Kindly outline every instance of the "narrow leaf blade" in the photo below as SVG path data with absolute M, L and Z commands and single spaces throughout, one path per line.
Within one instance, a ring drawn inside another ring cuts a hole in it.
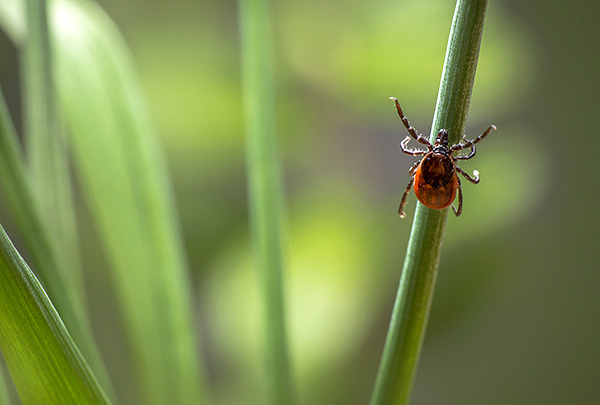
M 191 308 L 191 291 L 183 248 L 164 160 L 139 89 L 130 55 L 121 36 L 114 25 L 95 3 L 84 1 L 56 0 L 52 9 L 59 92 L 83 192 L 86 196 L 106 248 L 122 314 L 139 374 L 145 404 L 179 403 L 199 404 L 204 401 L 204 384 L 200 366 Z
M 3 228 L 0 227 L 0 312 L 0 348 L 5 358 L 14 383 L 24 404 L 107 404 L 108 400 L 71 338 L 58 314 L 39 283 L 27 265 L 11 243 Z

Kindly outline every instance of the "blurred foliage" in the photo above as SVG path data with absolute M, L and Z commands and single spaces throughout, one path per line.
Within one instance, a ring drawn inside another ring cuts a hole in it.
M 595 146 L 594 87 L 585 84 L 595 66 L 569 47 L 595 35 L 589 16 L 536 1 L 532 4 L 490 2 L 466 136 L 475 137 L 492 122 L 499 127 L 478 149 L 477 158 L 460 164 L 467 171 L 480 170 L 482 181 L 476 186 L 465 184 L 463 216 L 449 219 L 430 328 L 417 381 L 415 403 L 561 403 L 569 390 L 584 404 L 593 396 L 600 354 L 594 344 L 600 333 L 595 323 L 598 279 L 591 241 L 597 240 L 597 215 L 589 203 L 597 199 L 597 178 L 571 177 L 573 173 L 595 173 L 594 158 L 581 159 L 579 148 L 562 150 L 567 135 Z M 403 258 L 415 201 L 411 192 L 405 222 L 395 214 L 413 159 L 400 153 L 398 144 L 406 134 L 387 97 L 398 96 L 412 124 L 427 134 L 433 112 L 453 6 L 443 1 L 310 2 L 276 2 L 280 133 L 285 161 L 286 191 L 289 199 L 290 271 L 286 278 L 293 354 L 303 403 L 364 403 L 369 399 Z M 104 0 L 99 2 L 122 30 L 133 53 L 152 115 L 166 151 L 199 299 L 198 309 L 203 325 L 216 403 L 260 403 L 260 355 L 257 351 L 256 292 L 248 247 L 244 177 L 243 124 L 240 100 L 236 2 L 157 2 Z M 93 308 L 96 331 L 113 326 L 115 317 L 100 300 Z M 97 259 L 83 258 L 96 286 L 109 288 Z M 2 57 L 0 79 L 3 85 L 15 82 L 16 62 Z M 112 342 L 99 342 L 104 352 L 126 353 L 117 335 Z M 120 360 L 113 353 L 108 368 L 118 369 Z M 13 94 L 11 112 L 18 117 L 18 100 Z M 581 348 L 563 349 L 569 338 Z M 96 292 L 95 297 L 111 296 L 111 291 Z M 93 241 L 82 240 L 84 253 Z M 578 189 L 580 198 L 573 198 L 570 191 Z M 551 383 L 562 395 L 552 395 Z
M 404 185 L 393 185 L 393 195 L 387 189 L 390 183 L 376 178 L 377 156 L 366 149 L 369 144 L 383 142 L 376 132 L 390 132 L 396 138 L 385 147 L 396 146 L 405 134 L 386 96 L 400 96 L 415 124 L 427 133 L 424 109 L 433 109 L 452 10 L 450 4 L 416 4 L 389 3 L 374 7 L 353 3 L 344 8 L 332 3 L 280 3 L 278 8 L 281 89 L 281 135 L 287 147 L 288 196 L 291 200 L 290 225 L 290 271 L 286 284 L 289 294 L 292 345 L 304 403 L 326 403 L 342 394 L 323 394 L 333 388 L 319 383 L 328 376 L 340 374 L 350 354 L 358 351 L 380 319 L 377 315 L 391 304 L 398 274 L 389 267 L 394 256 L 400 262 L 404 246 L 392 238 L 397 200 Z M 476 187 L 465 186 L 465 214 L 460 221 L 452 221 L 446 246 L 450 249 L 496 232 L 518 221 L 532 209 L 544 190 L 544 157 L 531 142 L 524 142 L 516 152 L 510 142 L 520 136 L 503 128 L 501 117 L 490 113 L 492 102 L 501 104 L 527 90 L 523 83 L 512 80 L 518 70 L 523 71 L 522 80 L 526 81 L 533 62 L 527 57 L 529 44 L 509 42 L 520 35 L 499 25 L 500 16 L 491 14 L 486 33 L 476 87 L 482 84 L 473 101 L 485 100 L 478 108 L 483 124 L 488 116 L 501 128 L 480 149 L 480 156 L 464 168 L 477 167 L 484 181 Z M 202 291 L 207 297 L 206 310 L 215 329 L 216 356 L 237 359 L 227 361 L 222 373 L 232 378 L 218 391 L 233 404 L 240 400 L 232 391 L 237 386 L 246 396 L 250 387 L 260 386 L 260 354 L 253 350 L 258 344 L 256 289 L 243 226 L 230 240 L 220 246 L 220 254 L 207 268 L 212 275 Z M 223 155 L 220 187 L 229 187 L 227 164 L 235 160 Z M 517 176 L 522 170 L 540 178 L 534 189 Z M 209 117 L 197 133 L 211 136 L 214 117 Z M 223 51 L 205 57 L 223 59 Z M 405 160 L 398 150 L 391 159 Z M 509 104 L 498 112 L 510 114 Z M 218 152 L 228 155 L 227 143 Z M 373 202 L 386 200 L 386 209 Z M 374 119 L 387 123 L 378 129 Z M 306 21 L 311 21 L 310 30 L 305 30 Z M 399 49 L 401 57 L 392 57 Z M 495 190 L 512 190 L 506 194 Z M 414 195 L 409 202 L 414 208 Z M 369 382 L 362 387 L 369 391 Z

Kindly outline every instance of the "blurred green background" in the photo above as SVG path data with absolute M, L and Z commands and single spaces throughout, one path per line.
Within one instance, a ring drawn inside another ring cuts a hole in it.
M 600 241 L 597 200 L 600 195 L 597 124 L 599 53 L 595 46 L 600 34 L 596 18 L 598 6 L 589 1 L 566 5 L 556 2 L 490 1 L 467 129 L 469 139 L 478 135 L 492 122 L 499 129 L 481 144 L 476 158 L 460 165 L 467 171 L 480 170 L 482 182 L 476 186 L 465 184 L 463 217 L 449 217 L 431 317 L 414 391 L 413 404 L 599 404 L 597 382 L 600 377 L 600 267 L 593 252 Z M 411 192 L 403 221 L 396 212 L 414 158 L 401 154 L 398 143 L 407 135 L 388 97 L 396 95 L 414 127 L 429 134 L 454 3 L 442 0 L 357 2 L 308 0 L 301 2 L 273 2 L 276 35 L 279 131 L 288 204 L 287 295 L 291 346 L 301 404 L 367 404 L 372 389 L 399 277 L 416 201 Z M 197 297 L 197 312 L 215 404 L 260 403 L 263 397 L 257 294 L 248 239 L 237 4 L 233 1 L 100 0 L 102 6 L 121 29 L 134 56 L 150 110 L 167 154 Z M 127 391 L 133 373 L 106 275 L 103 253 L 91 249 L 95 236 L 82 196 L 77 196 L 83 253 L 96 334 L 123 403 L 138 400 Z M 17 126 L 21 126 L 17 52 L 5 35 L 0 33 L 0 80 Z M 19 240 L 3 202 L 0 219 L 18 246 Z

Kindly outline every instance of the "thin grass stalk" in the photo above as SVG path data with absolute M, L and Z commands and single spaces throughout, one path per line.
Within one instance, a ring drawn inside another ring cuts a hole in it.
M 282 246 L 282 219 L 284 199 L 282 194 L 278 150 L 277 152 L 275 90 L 273 74 L 271 23 L 268 0 L 240 0 L 240 13 L 242 56 L 242 79 L 246 122 L 247 164 L 249 195 L 250 223 L 253 244 L 261 288 L 262 303 L 263 347 L 267 371 L 269 402 L 273 404 L 289 404 L 292 399 L 292 382 L 288 352 L 282 277 L 283 271 Z
M 419 203 L 417 206 L 395 303 L 375 385 L 370 405 L 397 404 L 403 405 L 409 402 L 431 305 L 446 222 L 449 209 L 432 210 Z M 448 129 L 450 144 L 458 143 L 465 129 L 480 47 L 487 0 L 458 0 L 454 14 L 430 137 L 433 143 L 440 129 Z

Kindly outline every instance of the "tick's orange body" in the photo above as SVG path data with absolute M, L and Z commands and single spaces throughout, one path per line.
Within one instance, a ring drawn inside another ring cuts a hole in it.
M 430 152 L 420 162 L 415 172 L 414 181 L 414 186 L 415 194 L 420 202 L 429 208 L 436 209 L 442 209 L 450 206 L 455 199 L 460 182 L 457 176 L 454 163 L 451 158 L 442 154 Z

